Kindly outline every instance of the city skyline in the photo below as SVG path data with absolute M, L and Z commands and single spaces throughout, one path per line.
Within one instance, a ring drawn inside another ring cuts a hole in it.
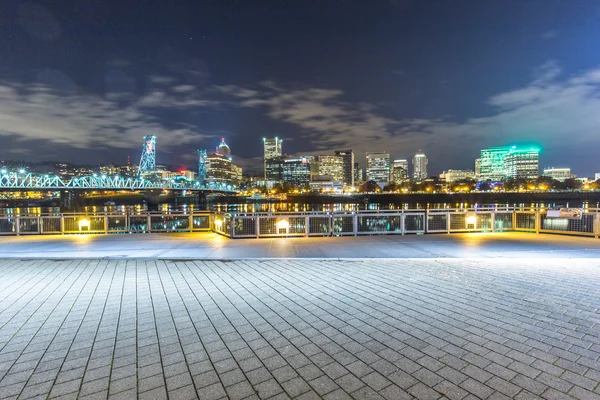
M 79 164 L 124 163 L 128 155 L 136 159 L 139 137 L 151 135 L 161 138 L 161 163 L 194 167 L 197 154 L 188 150 L 225 136 L 242 168 L 260 174 L 262 163 L 260 137 L 277 135 L 295 148 L 294 154 L 317 155 L 341 149 L 353 149 L 356 155 L 371 151 L 387 151 L 394 157 L 410 157 L 421 147 L 428 156 L 431 175 L 447 169 L 470 169 L 480 149 L 503 143 L 537 143 L 544 149 L 540 167 L 568 165 L 577 175 L 592 176 L 600 167 L 596 160 L 600 73 L 600 57 L 595 50 L 595 39 L 600 33 L 600 7 L 593 0 L 582 0 L 575 6 L 560 1 L 528 2 L 492 0 L 485 2 L 403 1 L 303 1 L 271 2 L 263 8 L 236 1 L 196 2 L 173 8 L 165 4 L 146 5 L 135 1 L 126 10 L 113 4 L 68 0 L 60 3 L 4 2 L 0 7 L 0 50 L 4 56 L 0 74 L 0 159 L 63 160 Z
M 387 152 L 365 152 L 365 163 L 353 162 L 357 159 L 352 149 L 328 151 L 315 156 L 290 153 L 284 153 L 282 144 L 283 140 L 277 137 L 272 138 L 262 137 L 264 149 L 262 171 L 256 172 L 244 173 L 244 176 L 262 176 L 268 180 L 267 173 L 267 159 L 280 158 L 282 162 L 286 159 L 303 158 L 310 158 L 320 164 L 322 158 L 339 158 L 343 166 L 345 182 L 350 178 L 353 182 L 356 167 L 360 167 L 368 172 L 369 154 L 386 155 L 390 177 L 395 163 L 402 162 L 402 167 L 409 178 L 421 179 L 444 174 L 448 171 L 474 171 L 477 177 L 481 168 L 481 159 L 486 157 L 483 152 L 495 152 L 500 154 L 500 158 L 488 157 L 491 163 L 502 163 L 496 173 L 482 172 L 481 180 L 504 180 L 504 157 L 508 152 L 520 152 L 535 151 L 535 168 L 537 175 L 542 176 L 544 170 L 557 169 L 572 169 L 564 164 L 560 167 L 542 165 L 539 161 L 540 148 L 533 146 L 498 146 L 480 150 L 480 157 L 472 161 L 475 168 L 460 169 L 444 167 L 441 173 L 429 171 L 427 166 L 429 161 L 426 154 L 420 149 L 415 153 L 411 163 L 405 159 L 398 159 Z M 204 170 L 200 160 L 205 158 L 207 154 L 218 154 L 232 161 L 233 155 L 223 136 L 213 152 L 202 148 L 196 150 L 196 163 L 192 166 L 179 164 L 175 169 L 193 171 L 197 173 Z M 155 136 L 145 136 L 143 143 L 139 166 L 145 165 L 144 170 L 154 171 L 160 166 L 169 165 L 152 158 L 150 166 L 146 165 L 149 162 L 144 158 L 147 151 L 156 153 L 157 147 Z M 121 166 L 138 166 L 137 162 L 131 165 L 131 159 L 128 155 L 126 164 L 115 163 L 101 164 L 78 164 L 55 160 L 49 162 L 72 164 L 84 167 Z M 0 165 L 16 170 L 28 168 L 23 162 L 10 160 L 7 164 L 6 160 L 0 160 Z M 348 176 L 348 168 L 352 165 L 352 176 Z M 598 175 L 598 173 L 594 173 L 589 176 Z M 485 163 L 482 168 L 486 168 Z M 491 168 L 491 164 L 486 167 Z M 420 159 L 425 161 L 416 161 Z

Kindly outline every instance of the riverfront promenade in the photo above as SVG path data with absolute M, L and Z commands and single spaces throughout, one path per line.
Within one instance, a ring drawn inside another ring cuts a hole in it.
M 280 258 L 405 258 L 471 257 L 596 257 L 600 257 L 600 240 L 588 237 L 509 232 L 503 233 L 485 233 L 409 235 L 394 235 L 343 237 L 280 238 L 266 239 L 229 239 L 213 233 L 181 233 L 114 235 L 90 235 L 0 236 L 0 258 L 147 258 L 170 259 L 223 259 Z
M 165 234 L 98 236 L 0 237 L 0 399 L 356 399 L 472 400 L 477 399 L 561 399 L 600 400 L 600 239 L 514 233 L 487 234 L 232 240 L 212 234 Z

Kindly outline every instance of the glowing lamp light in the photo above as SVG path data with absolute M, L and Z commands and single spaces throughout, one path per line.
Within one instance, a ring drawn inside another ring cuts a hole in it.
M 277 228 L 280 229 L 285 229 L 289 228 L 289 221 L 285 219 L 278 219 L 276 223 Z
M 214 220 L 214 223 L 216 227 L 220 229 L 222 227 L 223 221 L 222 219 L 218 218 Z
M 469 214 L 471 215 L 467 215 L 466 221 L 470 226 L 470 224 L 475 225 L 477 221 L 477 218 L 475 214 Z
M 82 232 L 83 228 L 87 228 L 88 232 L 90 229 L 90 220 L 88 219 L 82 219 L 78 221 L 79 229 L 80 232 L 81 230 Z
M 0 173 L 5 174 L 7 173 L 7 170 L 6 169 L 2 169 L 1 171 L 0 169 Z
M 20 169 L 19 172 L 20 173 L 22 174 L 26 172 L 25 171 L 24 169 Z

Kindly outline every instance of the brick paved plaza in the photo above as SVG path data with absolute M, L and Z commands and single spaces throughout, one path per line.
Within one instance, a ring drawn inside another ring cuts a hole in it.
M 290 260 L 216 261 L 120 260 L 0 260 L 0 398 L 167 399 L 320 399 L 432 399 L 573 398 L 583 400 L 600 398 L 600 263 L 597 259 L 399 259 L 342 261 Z

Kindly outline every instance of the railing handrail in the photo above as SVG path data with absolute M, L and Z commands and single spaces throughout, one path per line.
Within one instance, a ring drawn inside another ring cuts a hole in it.
M 54 217 L 109 216 L 156 216 L 169 215 L 174 216 L 197 215 L 213 214 L 214 215 L 225 215 L 241 217 L 283 216 L 298 215 L 304 216 L 351 215 L 355 214 L 362 215 L 372 214 L 393 215 L 411 213 L 424 213 L 428 214 L 472 212 L 476 213 L 495 212 L 545 212 L 559 208 L 561 207 L 548 207 L 510 206 L 509 207 L 499 206 L 495 207 L 485 206 L 486 207 L 440 208 L 408 208 L 404 209 L 350 210 L 312 211 L 277 211 L 273 212 L 265 211 L 254 212 L 234 211 L 196 210 L 191 210 L 185 211 L 177 210 L 165 212 L 161 211 L 134 210 L 112 211 L 55 212 L 25 213 L 14 213 L 0 214 L 0 218 L 31 217 Z M 583 208 L 584 212 L 592 214 L 600 213 L 600 208 Z

